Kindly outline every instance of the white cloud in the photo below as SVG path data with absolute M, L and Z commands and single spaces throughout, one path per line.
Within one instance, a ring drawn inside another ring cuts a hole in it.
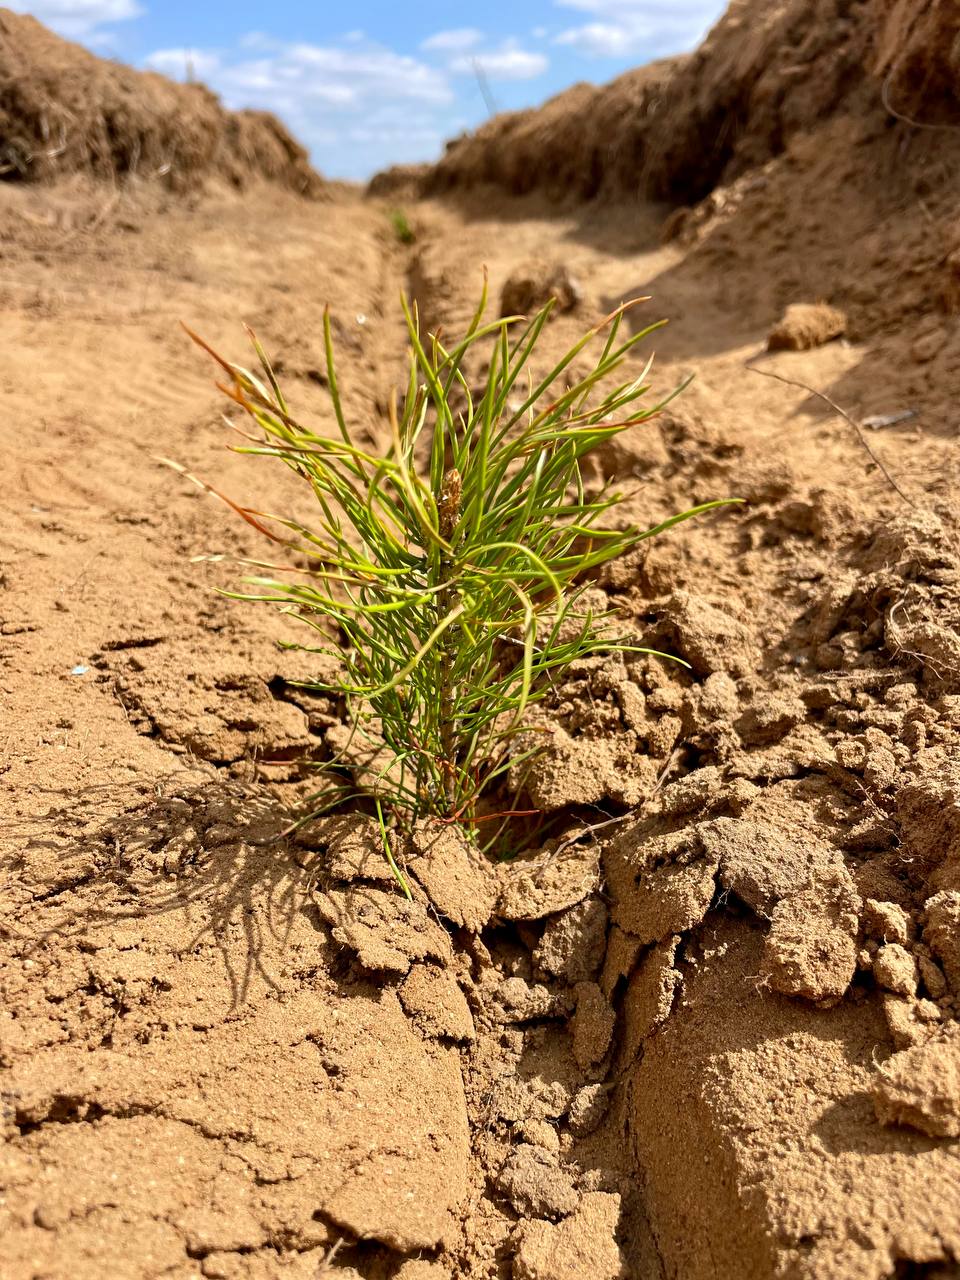
M 145 64 L 151 69 L 173 78 L 181 79 L 192 78 L 206 79 L 215 73 L 220 64 L 219 56 L 215 53 L 182 48 L 171 48 L 154 51 L 145 60 Z
M 631 52 L 635 43 L 640 37 L 636 31 L 620 25 L 603 23 L 592 23 L 566 30 L 557 36 L 556 43 L 573 47 L 582 53 L 594 56 L 618 57 Z
M 448 71 L 456 75 L 473 75 L 478 65 L 490 79 L 518 81 L 535 78 L 547 69 L 549 61 L 545 55 L 523 49 L 515 38 L 504 39 L 498 45 L 489 46 L 482 32 L 473 27 L 438 32 L 423 42 L 420 47 L 427 52 L 440 55 Z
M 438 154 L 444 140 L 461 127 L 450 68 L 400 53 L 353 31 L 337 41 L 323 44 L 281 41 L 260 32 L 238 37 L 231 47 L 199 49 L 172 48 L 156 50 L 145 59 L 146 65 L 181 79 L 185 77 L 188 58 L 192 60 L 195 75 L 209 84 L 230 108 L 258 108 L 276 113 L 305 145 L 313 149 L 318 167 L 336 176 L 361 177 L 386 164 L 420 160 Z
M 572 47 L 585 55 L 609 57 L 640 56 L 654 57 L 696 44 L 724 9 L 723 0 L 555 0 L 559 6 L 592 15 L 597 20 L 563 30 L 556 38 L 556 43 Z
M 9 8 L 21 13 L 28 13 L 65 36 L 90 38 L 103 25 L 136 18 L 145 12 L 137 0 L 35 0 L 31 3 L 24 3 L 20 0 L 10 0 Z
M 475 47 L 483 40 L 483 33 L 475 28 L 460 28 L 438 32 L 421 42 L 421 50 L 428 51 L 457 53 Z
M 288 103 L 320 102 L 346 106 L 387 104 L 395 109 L 401 104 L 420 103 L 444 105 L 453 98 L 447 74 L 421 61 L 357 37 L 355 33 L 342 46 L 279 42 L 256 32 L 239 40 L 236 51 L 164 49 L 153 52 L 144 60 L 151 68 L 182 78 L 190 58 L 197 76 L 208 79 L 231 107 L 256 106 L 279 111 L 288 109 Z
M 670 18 L 680 21 L 696 18 L 709 20 L 710 15 L 715 15 L 725 7 L 722 3 L 712 3 L 708 0 L 554 0 L 559 6 L 600 15 L 605 18 L 621 18 L 626 20 L 642 18 L 652 23 L 662 22 Z
M 307 44 L 284 46 L 270 61 L 274 74 L 287 83 L 295 82 L 307 93 L 320 89 L 317 78 L 323 76 L 325 85 L 351 89 L 353 98 L 368 97 L 375 101 L 412 100 L 440 103 L 449 101 L 451 93 L 446 77 L 434 68 L 412 57 L 399 54 L 385 47 L 371 43 L 361 47 L 318 46 Z
M 473 74 L 477 64 L 490 79 L 510 80 L 523 80 L 537 77 L 547 69 L 549 62 L 545 55 L 524 50 L 513 39 L 504 42 L 497 48 L 459 56 L 450 61 L 450 70 L 458 74 Z

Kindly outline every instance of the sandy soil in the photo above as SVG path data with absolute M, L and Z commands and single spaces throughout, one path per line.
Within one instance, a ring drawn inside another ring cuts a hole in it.
M 766 333 L 736 320 L 718 284 L 684 277 L 684 250 L 659 246 L 660 209 L 577 209 L 560 216 L 532 202 L 485 201 L 482 213 L 426 202 L 412 210 L 417 244 L 396 244 L 383 206 L 346 191 L 320 208 L 268 189 L 163 206 L 133 194 L 94 229 L 99 192 L 80 186 L 50 193 L 4 189 L 3 490 L 4 900 L 4 1274 L 18 1277 L 359 1275 L 701 1275 L 893 1276 L 900 1260 L 948 1258 L 958 1246 L 957 1077 L 950 1028 L 956 989 L 953 766 L 957 713 L 949 651 L 957 563 L 951 504 L 937 494 L 957 464 L 949 424 L 926 415 L 870 436 L 909 502 L 870 466 L 851 427 L 801 391 L 748 372 Z M 553 322 L 550 344 L 649 284 L 672 326 L 659 340 L 658 386 L 698 374 L 678 406 L 599 462 L 634 483 L 636 511 L 651 519 L 683 503 L 736 492 L 748 506 L 676 532 L 602 583 L 630 618 L 692 661 L 691 679 L 652 664 L 601 663 L 577 673 L 551 716 L 562 731 L 535 798 L 573 836 L 601 809 L 630 815 L 602 849 L 589 837 L 546 859 L 476 869 L 469 894 L 434 853 L 413 861 L 419 896 L 404 919 L 369 830 L 309 828 L 296 841 L 274 840 L 309 785 L 292 762 L 321 748 L 336 711 L 290 687 L 308 659 L 277 650 L 281 621 L 213 594 L 235 571 L 222 557 L 256 549 L 246 528 L 155 460 L 170 455 L 264 507 L 292 500 L 285 481 L 225 452 L 217 392 L 176 323 L 183 318 L 239 357 L 242 319 L 257 323 L 301 412 L 328 417 L 317 378 L 321 305 L 330 300 L 349 359 L 347 406 L 374 435 L 404 348 L 394 299 L 412 281 L 426 312 L 452 330 L 466 315 L 485 261 L 494 287 L 546 245 L 582 285 L 580 307 Z M 820 388 L 844 385 L 868 353 L 842 342 L 762 358 L 760 367 Z M 905 408 L 895 369 L 869 408 Z
M 839 121 L 820 150 L 803 141 L 683 214 L 637 201 L 565 205 L 480 188 L 432 200 L 330 188 L 315 202 L 267 184 L 178 193 L 144 181 L 106 188 L 79 174 L 51 186 L 0 185 L 0 427 L 4 483 L 0 497 L 0 1105 L 0 1274 L 13 1280 L 186 1280 L 190 1277 L 548 1280 L 936 1280 L 960 1274 L 960 541 L 957 536 L 960 424 L 952 391 L 960 361 L 950 230 L 957 186 L 946 141 Z M 387 395 L 405 368 L 399 291 L 415 295 L 427 324 L 455 333 L 471 315 L 482 263 L 496 301 L 510 277 L 575 280 L 577 305 L 549 323 L 544 360 L 623 299 L 651 293 L 644 317 L 671 319 L 657 340 L 656 387 L 696 378 L 669 410 L 599 454 L 588 481 L 621 480 L 634 518 L 651 522 L 695 502 L 736 495 L 745 503 L 679 528 L 607 570 L 595 585 L 640 635 L 688 660 L 690 671 L 642 657 L 584 662 L 543 709 L 552 744 L 526 787 L 543 820 L 519 858 L 486 863 L 452 829 L 423 828 L 403 853 L 414 901 L 397 894 L 371 820 L 349 812 L 282 835 L 312 789 L 305 760 L 325 758 L 344 709 L 297 686 L 313 669 L 281 618 L 216 594 L 237 580 L 236 557 L 262 551 L 253 531 L 162 464 L 172 457 L 255 508 L 293 510 L 304 500 L 286 472 L 231 454 L 211 371 L 178 325 L 183 320 L 237 360 L 246 357 L 242 320 L 257 327 L 299 415 L 330 426 L 322 369 L 322 309 L 332 306 L 346 410 L 374 444 L 383 438 Z M 402 198 L 416 239 L 399 244 L 388 212 Z M 851 176 L 841 195 L 816 204 L 826 170 Z M 834 396 L 847 419 L 805 388 Z

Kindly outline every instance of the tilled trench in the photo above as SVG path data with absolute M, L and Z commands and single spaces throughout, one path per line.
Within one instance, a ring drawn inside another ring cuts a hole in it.
M 218 510 L 174 490 L 158 505 L 141 457 L 138 423 L 93 405 L 82 428 L 68 421 L 45 361 L 32 396 L 53 418 L 45 439 L 17 438 L 28 501 L 13 505 L 20 612 L 10 611 L 5 672 L 30 749 L 10 756 L 19 812 L 3 831 L 13 869 L 4 921 L 6 1206 L 3 1265 L 14 1277 L 252 1277 L 335 1275 L 430 1280 L 446 1277 L 891 1277 L 948 1274 L 960 1256 L 955 1017 L 960 987 L 956 793 L 958 556 L 953 503 L 902 505 L 831 426 L 805 440 L 766 385 L 748 403 L 740 351 L 708 361 L 702 387 L 599 463 L 595 478 L 629 477 L 638 520 L 689 499 L 735 492 L 749 503 L 651 545 L 594 584 L 647 640 L 686 659 L 690 670 L 630 656 L 582 663 L 544 709 L 551 745 L 526 787 L 550 826 L 508 860 L 485 861 L 448 827 L 422 830 L 404 858 L 416 900 L 399 896 L 368 818 L 345 814 L 280 838 L 311 786 L 295 765 L 300 754 L 320 754 L 343 709 L 295 688 L 303 658 L 276 652 L 281 626 L 212 597 L 208 586 L 229 581 L 221 556 L 251 551 Z M 339 337 L 356 368 L 347 403 L 375 439 L 403 344 L 386 299 L 403 280 L 417 282 L 439 322 L 455 326 L 478 282 L 461 283 L 465 234 L 451 209 L 419 208 L 420 265 L 392 243 L 377 208 L 343 200 L 358 266 L 341 279 L 333 224 L 301 213 L 265 267 L 254 234 L 263 215 L 241 204 L 203 224 L 175 310 L 190 304 L 224 337 L 219 312 L 255 306 L 308 412 L 323 404 L 322 366 L 289 317 L 288 291 L 315 269 L 303 305 L 318 320 L 321 293 L 339 289 Z M 151 395 L 138 405 L 191 467 L 244 485 L 236 460 L 221 464 L 212 397 L 199 425 L 185 408 L 204 394 L 194 381 L 167 402 L 154 391 L 164 369 L 181 361 L 137 316 L 115 317 L 116 280 L 106 310 Z M 570 243 L 566 222 L 550 232 L 572 257 L 586 296 L 550 330 L 557 345 L 645 265 Z M 471 222 L 471 257 L 489 250 L 495 288 L 551 222 Z M 9 324 L 42 353 L 95 297 L 99 258 L 72 263 L 81 296 Z M 38 489 L 60 438 L 77 440 L 66 503 Z M 251 294 L 216 294 L 226 239 L 245 254 Z M 66 362 L 120 393 L 122 375 L 79 344 Z M 854 357 L 827 351 L 808 377 Z M 264 502 L 290 499 L 272 477 Z M 665 376 L 681 375 L 687 338 Z

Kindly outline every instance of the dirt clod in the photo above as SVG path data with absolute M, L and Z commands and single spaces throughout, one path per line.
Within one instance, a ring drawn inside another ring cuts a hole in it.
M 915 957 L 898 943 L 889 943 L 880 948 L 873 961 L 873 973 L 879 985 L 889 991 L 905 996 L 916 996 L 919 979 L 919 967 Z
M 695 837 L 669 837 L 651 840 L 641 826 L 626 829 L 610 847 L 605 864 L 609 881 L 617 890 L 617 901 L 613 913 L 616 923 L 642 944 L 654 943 L 693 927 L 704 918 L 716 891 L 718 856 L 706 853 Z
M 742 676 L 752 670 L 757 660 L 756 650 L 745 628 L 737 619 L 703 598 L 686 591 L 674 592 L 664 606 L 665 621 L 672 649 L 688 661 L 697 675 L 707 677 L 715 673 L 725 673 L 732 676 Z
M 848 881 L 831 884 L 825 884 L 782 899 L 773 912 L 771 927 L 764 949 L 763 972 L 773 989 L 789 995 L 799 996 L 823 1005 L 835 1004 L 846 991 L 856 970 L 860 899 Z
M 508 1157 L 498 1179 L 498 1185 L 518 1214 L 524 1217 L 558 1219 L 569 1215 L 577 1208 L 579 1200 L 573 1181 L 558 1163 L 556 1157 L 542 1148 L 525 1143 L 514 1148 Z
M 883 1124 L 907 1124 L 932 1137 L 960 1138 L 960 1027 L 954 1023 L 922 1044 L 899 1052 L 886 1062 L 874 1082 L 872 1090 L 878 1118 Z
M 822 846 L 812 839 L 801 841 L 770 824 L 742 819 L 721 818 L 699 826 L 698 833 L 709 855 L 719 861 L 719 878 L 723 888 L 735 894 L 762 918 L 770 919 L 778 902 L 802 888 L 811 887 L 824 875 L 842 868 L 842 860 L 834 850 Z
M 637 736 L 633 731 L 602 738 L 572 735 L 562 725 L 552 724 L 546 743 L 540 734 L 521 735 L 515 743 L 517 751 L 522 754 L 530 748 L 537 748 L 541 752 L 534 761 L 522 763 L 510 772 L 511 782 L 524 791 L 535 808 L 550 813 L 579 804 L 597 804 L 610 799 L 629 805 L 638 803 L 646 793 L 651 780 L 644 772 L 645 761 L 637 755 Z
M 535 920 L 554 915 L 581 902 L 592 894 L 599 884 L 600 854 L 595 846 L 575 844 L 556 856 L 547 851 L 534 858 L 504 865 L 500 870 L 501 887 L 495 912 L 505 920 Z
M 904 1049 L 926 1042 L 935 1031 L 942 1018 L 941 1010 L 932 1000 L 919 999 L 890 992 L 883 992 L 882 1005 L 890 1037 L 897 1049 Z
M 911 931 L 909 918 L 901 905 L 893 902 L 886 902 L 868 898 L 864 902 L 862 922 L 866 935 L 885 943 L 895 943 L 904 945 L 909 941 Z
M 567 1001 L 565 996 L 540 983 L 531 984 L 518 976 L 513 976 L 499 984 L 494 994 L 493 1006 L 498 1019 L 505 1023 L 519 1023 L 557 1016 L 561 1014 Z
M 820 346 L 843 335 L 846 331 L 847 319 L 843 312 L 824 303 L 799 303 L 788 306 L 781 320 L 770 332 L 767 341 L 768 350 L 773 351 L 783 350 L 802 351 Z
M 456 980 L 448 971 L 427 965 L 414 965 L 399 990 L 399 998 L 406 1012 L 426 1035 L 468 1042 L 475 1039 L 474 1022 L 467 1000 Z
M 518 1246 L 513 1269 L 515 1280 L 582 1280 L 587 1274 L 596 1280 L 623 1280 L 625 1269 L 615 1236 L 620 1214 L 620 1195 L 596 1192 L 583 1196 L 575 1213 L 558 1224 L 535 1222 L 525 1224 L 518 1233 Z
M 926 904 L 923 938 L 941 964 L 953 994 L 960 994 L 960 891 L 945 891 L 931 898 Z
M 607 1112 L 610 1101 L 610 1086 L 603 1084 L 595 1084 L 586 1086 L 578 1092 L 571 1105 L 568 1117 L 568 1123 L 571 1131 L 575 1137 L 580 1138 L 588 1136 L 598 1128 Z
M 347 881 L 359 879 L 394 883 L 394 875 L 384 854 L 379 826 L 373 818 L 365 818 L 353 815 L 327 817 L 308 829 L 311 845 L 321 845 L 321 865 L 325 874 L 335 879 Z
M 584 1071 L 588 1071 L 604 1059 L 610 1047 L 616 1019 L 616 1013 L 597 984 L 590 982 L 578 983 L 575 989 L 576 1007 L 571 1024 L 574 1057 Z
M 533 953 L 533 960 L 545 974 L 566 980 L 570 985 L 594 978 L 604 959 L 609 911 L 600 897 L 591 897 L 548 920 L 539 944 Z
M 477 933 L 490 919 L 497 896 L 497 886 L 491 869 L 468 838 L 454 826 L 421 824 L 412 837 L 408 868 L 424 888 L 437 911 L 455 924 Z
M 325 922 L 330 925 L 336 941 L 355 952 L 360 964 L 369 970 L 406 974 L 413 961 L 426 959 L 447 962 L 453 957 L 448 935 L 430 916 L 422 903 L 409 902 L 396 891 L 360 886 L 344 889 L 332 889 L 317 898 L 318 911 Z
M 500 309 L 501 316 L 526 316 L 543 307 L 548 301 L 553 300 L 557 311 L 564 312 L 574 309 L 581 300 L 581 290 L 579 284 L 571 277 L 566 265 L 538 260 L 534 260 L 516 269 L 506 281 L 501 292 Z

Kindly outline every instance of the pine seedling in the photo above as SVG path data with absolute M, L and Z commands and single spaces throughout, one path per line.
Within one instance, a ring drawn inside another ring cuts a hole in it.
M 593 612 L 586 603 L 587 575 L 642 542 L 723 502 L 707 502 L 647 528 L 610 526 L 609 517 L 624 499 L 614 491 L 587 494 L 580 464 L 589 451 L 653 416 L 667 401 L 643 408 L 651 364 L 620 381 L 630 352 L 661 325 L 622 338 L 625 303 L 583 337 L 542 377 L 531 372 L 552 303 L 528 321 L 517 317 L 485 322 L 486 289 L 464 339 L 448 349 L 437 335 L 422 335 L 416 311 L 403 302 L 411 349 L 405 393 L 389 403 L 390 444 L 381 455 L 360 445 L 343 411 L 328 311 L 324 321 L 327 384 L 336 431 L 328 435 L 294 419 L 262 347 L 251 334 L 262 372 L 258 376 L 212 353 L 230 379 L 223 389 L 260 428 L 237 451 L 283 461 L 313 491 L 317 514 L 309 524 L 228 504 L 264 534 L 297 550 L 307 570 L 261 563 L 239 598 L 270 602 L 317 631 L 320 641 L 309 648 L 335 657 L 340 676 L 307 687 L 346 699 L 353 749 L 324 767 L 346 769 L 361 744 L 371 765 L 353 778 L 403 828 L 422 816 L 474 824 L 482 796 L 503 790 L 508 770 L 524 759 L 517 741 L 529 707 L 552 691 L 573 662 L 617 649 L 651 653 L 615 630 L 613 614 Z M 468 355 L 486 357 L 479 386 L 463 370 Z M 588 373 L 574 372 L 575 364 L 593 343 L 600 347 Z M 346 794 L 340 783 L 319 796 L 326 802 Z
M 401 208 L 390 211 L 389 218 L 394 234 L 399 243 L 408 246 L 415 243 L 416 237 L 406 214 Z

